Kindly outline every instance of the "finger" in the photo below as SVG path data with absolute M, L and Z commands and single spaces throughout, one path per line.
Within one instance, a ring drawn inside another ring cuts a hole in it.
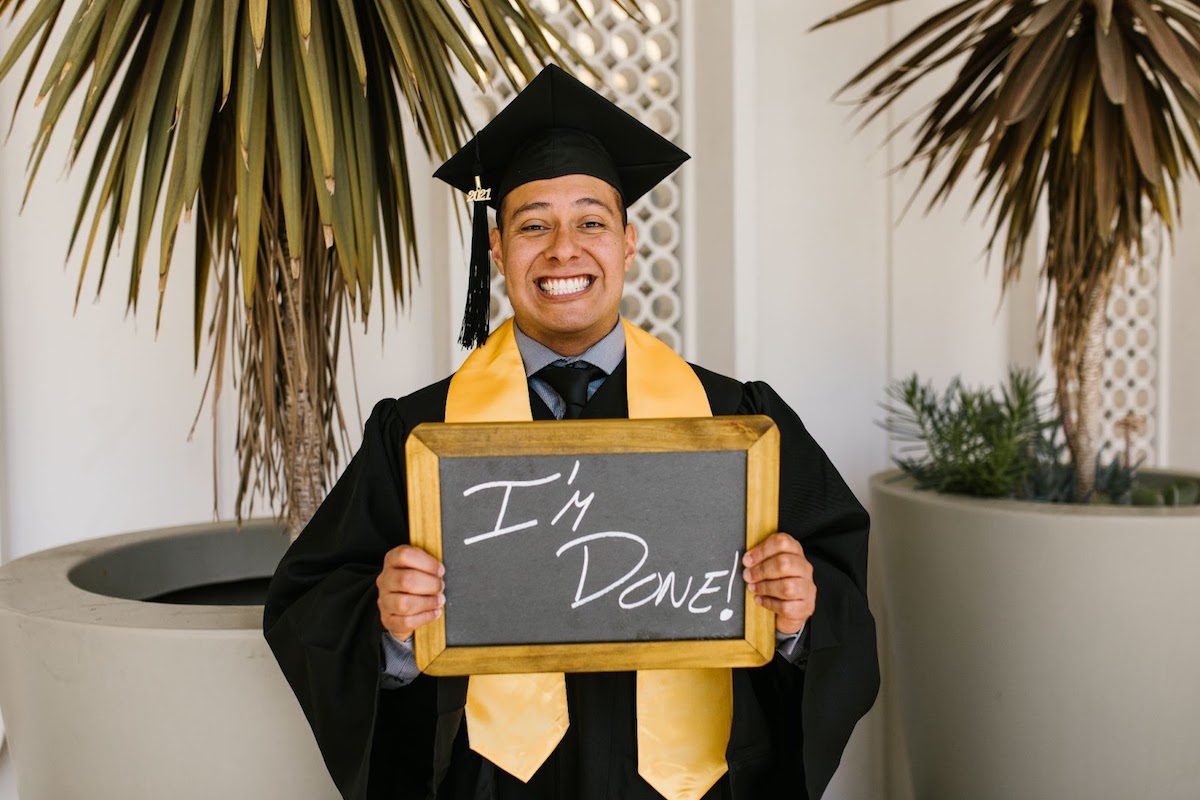
M 404 640 L 418 628 L 435 620 L 441 615 L 441 609 L 406 616 L 391 614 L 385 615 L 383 619 L 383 627 L 398 639 Z
M 776 616 L 776 630 L 781 633 L 787 635 L 794 635 L 800 631 L 806 623 L 806 620 L 794 620 L 779 616 Z
M 444 607 L 444 596 L 440 594 L 430 596 L 395 593 L 382 596 L 379 601 L 379 606 L 382 611 L 403 616 L 413 615 Z
M 444 567 L 439 561 L 423 549 L 409 545 L 401 545 L 389 551 L 385 557 L 384 566 L 394 568 L 406 568 L 419 570 L 434 575 L 444 575 Z
M 444 567 L 439 561 L 426 551 L 421 548 L 410 545 L 401 545 L 391 550 L 386 554 L 384 563 L 385 567 L 415 569 L 436 575 L 444 574 Z
M 438 618 L 443 612 L 443 608 L 435 608 L 412 614 L 404 614 L 384 613 L 381 617 L 385 625 L 390 630 L 405 629 L 410 631 L 421 625 Z
M 812 567 L 803 555 L 794 553 L 783 553 L 772 557 L 743 571 L 743 579 L 748 583 L 756 583 L 760 581 L 794 577 L 812 579 Z
M 815 587 L 810 580 L 800 577 L 789 577 L 773 580 L 766 580 L 750 584 L 750 590 L 757 595 L 771 597 L 782 600 L 808 599 L 815 594 Z
M 444 579 L 420 570 L 410 569 L 386 570 L 376 580 L 381 592 L 414 594 L 419 595 L 434 595 L 444 591 Z
M 799 542 L 791 535 L 781 532 L 776 532 L 755 547 L 748 551 L 743 558 L 744 566 L 750 566 L 782 553 L 803 553 L 803 549 Z
M 807 619 L 812 613 L 812 605 L 804 600 L 789 601 L 780 600 L 770 597 L 756 596 L 755 601 L 760 605 L 775 613 L 779 616 L 790 620 Z

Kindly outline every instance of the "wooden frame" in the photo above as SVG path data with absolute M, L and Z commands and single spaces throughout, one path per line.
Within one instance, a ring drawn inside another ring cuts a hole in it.
M 487 423 L 424 423 L 414 428 L 406 443 L 410 541 L 442 561 L 440 458 L 462 456 L 526 456 L 745 450 L 746 454 L 746 549 L 752 548 L 778 529 L 779 432 L 773 421 L 763 414 L 696 418 L 583 420 Z M 747 588 L 744 605 L 744 639 L 673 640 L 447 647 L 444 615 L 415 630 L 415 655 L 420 671 L 434 676 L 500 673 L 600 671 L 761 666 L 771 660 L 775 651 L 775 614 L 756 603 Z

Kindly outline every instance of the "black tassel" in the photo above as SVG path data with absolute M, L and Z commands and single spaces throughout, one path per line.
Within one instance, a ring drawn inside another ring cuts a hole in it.
M 483 200 L 474 200 L 473 221 L 470 254 L 470 265 L 466 301 L 459 342 L 464 348 L 477 348 L 485 342 L 490 332 L 490 294 L 491 272 L 490 268 L 487 205 Z

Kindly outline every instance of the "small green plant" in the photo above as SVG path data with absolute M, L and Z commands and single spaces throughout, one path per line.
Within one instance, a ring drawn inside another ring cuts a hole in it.
M 1200 499 L 1200 483 L 1192 480 L 1143 478 L 1136 474 L 1143 460 L 1131 464 L 1119 458 L 1097 459 L 1094 487 L 1082 500 L 1076 498 L 1075 469 L 1063 431 L 1062 416 L 1032 369 L 1011 367 L 998 398 L 991 387 L 972 388 L 963 384 L 957 376 L 951 379 L 945 392 L 940 395 L 929 382 L 922 384 L 915 373 L 886 387 L 890 401 L 879 404 L 888 412 L 882 426 L 900 442 L 900 453 L 892 459 L 920 488 L 990 498 L 1008 498 L 1047 502 L 1080 502 L 1150 506 L 1195 505 Z
M 1113 502 L 1138 506 L 1185 506 L 1200 503 L 1200 481 L 1175 478 L 1162 485 L 1156 485 L 1135 481 L 1128 494 L 1120 496 Z
M 915 373 L 890 385 L 886 391 L 893 402 L 881 404 L 889 414 L 883 426 L 902 443 L 894 462 L 913 478 L 919 488 L 984 497 L 1018 497 L 1036 460 L 1039 437 L 1049 424 L 1045 419 L 1046 409 L 1039 406 L 1038 379 L 1028 372 L 1013 370 L 999 400 L 990 389 L 973 389 L 954 377 L 942 396 L 928 383 L 922 384 Z

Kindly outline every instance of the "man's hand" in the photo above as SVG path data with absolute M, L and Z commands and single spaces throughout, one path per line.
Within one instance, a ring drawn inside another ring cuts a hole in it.
M 783 634 L 796 634 L 814 612 L 816 595 L 812 566 L 804 556 L 802 547 L 796 539 L 785 533 L 777 532 L 745 554 L 743 578 L 759 604 L 776 613 L 776 630 Z
M 378 606 L 383 627 L 398 639 L 405 640 L 417 628 L 437 618 L 444 604 L 444 566 L 424 550 L 410 545 L 401 545 L 387 552 L 384 559 L 384 565 L 376 581 L 378 588 Z

